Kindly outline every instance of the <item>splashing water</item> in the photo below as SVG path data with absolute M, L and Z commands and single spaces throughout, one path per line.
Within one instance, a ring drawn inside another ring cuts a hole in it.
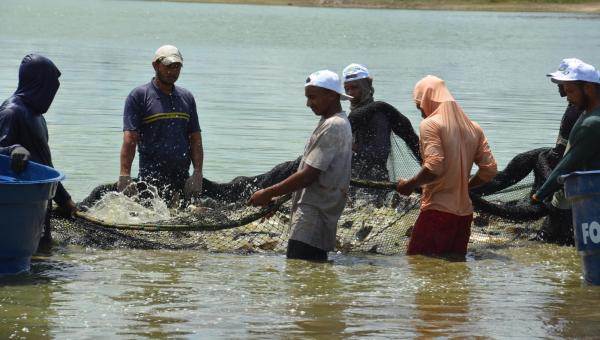
M 172 213 L 165 202 L 157 195 L 151 198 L 142 199 L 137 196 L 128 197 L 122 193 L 116 192 L 110 192 L 106 194 L 86 212 L 91 216 L 112 224 L 136 224 L 156 222 L 172 218 Z

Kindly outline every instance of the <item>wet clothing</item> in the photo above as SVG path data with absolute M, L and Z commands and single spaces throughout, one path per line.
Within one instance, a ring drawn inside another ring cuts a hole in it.
M 473 216 L 472 214 L 461 216 L 435 210 L 421 211 L 413 228 L 407 251 L 407 255 L 452 255 L 466 256 L 468 244 L 470 236 L 470 229 Z
M 557 181 L 560 176 L 565 175 L 574 171 L 581 171 L 600 170 L 600 108 L 598 108 L 591 112 L 584 112 L 579 118 L 574 125 L 569 136 L 569 144 L 566 152 L 564 156 L 536 194 L 539 200 L 543 200 L 563 186 Z
M 569 140 L 569 136 L 572 129 L 574 125 L 583 112 L 584 111 L 571 104 L 569 104 L 566 109 L 562 117 L 558 135 L 555 146 L 552 149 L 547 156 L 550 168 L 552 169 L 555 168 L 558 163 L 563 156 Z
M 136 131 L 139 135 L 138 149 L 139 157 L 139 178 L 162 189 L 167 186 L 172 191 L 182 191 L 185 181 L 189 176 L 189 167 L 191 163 L 191 157 L 190 134 L 201 131 L 199 125 L 195 101 L 193 95 L 184 88 L 174 86 L 171 95 L 164 94 L 152 81 L 134 89 L 127 98 L 125 104 L 123 122 L 123 130 Z
M 559 131 L 559 135 L 556 142 L 556 146 L 554 147 L 555 153 L 562 157 L 564 155 L 565 149 L 568 143 L 569 137 L 573 127 L 584 110 L 577 108 L 575 105 L 569 104 L 566 109 L 561 120 Z
M 433 76 L 427 76 L 416 84 L 414 96 L 415 102 L 420 106 L 426 117 L 420 125 L 420 146 L 423 159 L 423 166 L 438 177 L 433 181 L 422 186 L 421 210 L 436 210 L 460 216 L 472 215 L 473 209 L 469 194 L 468 185 L 473 164 L 477 164 L 479 168 L 478 175 L 484 181 L 490 181 L 497 173 L 497 166 L 483 131 L 479 125 L 468 118 L 454 99 L 446 87 L 443 80 Z
M 350 179 L 352 137 L 350 124 L 344 111 L 325 119 L 321 119 L 306 145 L 303 157 L 299 166 L 298 171 L 310 166 L 321 171 L 317 180 L 309 186 L 295 192 L 293 197 L 291 222 L 293 231 L 290 238 L 307 244 L 325 251 L 333 250 L 335 246 L 337 223 L 346 203 Z
M 286 255 L 287 259 L 299 259 L 313 261 L 327 261 L 327 252 L 321 249 L 314 247 L 310 245 L 296 240 L 291 239 L 288 241 L 288 245 Z
M 351 125 L 355 144 L 355 154 L 353 158 L 352 173 L 352 178 L 382 181 L 390 180 L 387 168 L 387 162 L 391 149 L 391 132 L 403 139 L 416 159 L 420 161 L 419 139 L 414 131 L 410 120 L 389 104 L 381 101 L 375 101 L 353 109 L 348 117 Z
M 24 147 L 30 152 L 32 161 L 53 167 L 52 159 L 48 141 L 48 132 L 46 122 L 43 115 L 49 108 L 59 87 L 60 72 L 53 62 L 41 55 L 31 54 L 24 57 L 19 70 L 19 83 L 16 92 L 0 106 L 0 146 L 5 147 L 18 144 Z M 61 183 L 59 183 L 54 199 L 60 206 L 64 206 L 71 198 Z

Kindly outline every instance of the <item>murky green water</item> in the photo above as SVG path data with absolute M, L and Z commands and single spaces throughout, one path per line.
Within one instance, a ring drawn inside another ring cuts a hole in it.
M 6 338 L 31 338 L 50 337 L 78 339 L 89 338 L 306 338 L 329 339 L 343 338 L 485 337 L 497 338 L 532 337 L 595 337 L 599 331 L 597 303 L 600 299 L 600 290 L 581 283 L 578 260 L 572 249 L 552 246 L 531 246 L 478 254 L 465 263 L 455 263 L 422 257 L 398 257 L 333 255 L 333 264 L 318 264 L 286 259 L 282 256 L 244 256 L 181 251 L 135 251 L 127 250 L 99 251 L 92 249 L 55 249 L 50 256 L 38 258 L 34 263 L 32 274 L 2 281 L 0 296 L 1 334 Z
M 0 42 L 4 53 L 0 61 L 0 98 L 7 98 L 16 87 L 19 60 L 30 51 L 45 54 L 55 61 L 62 72 L 61 88 L 47 116 L 56 166 L 67 174 L 65 185 L 79 201 L 96 185 L 117 179 L 123 102 L 132 88 L 152 78 L 150 60 L 155 49 L 166 42 L 179 46 L 186 61 L 179 83 L 196 95 L 206 151 L 205 176 L 222 182 L 237 176 L 261 173 L 281 161 L 297 157 L 317 119 L 304 105 L 303 84 L 308 73 L 326 67 L 340 72 L 347 63 L 363 62 L 375 76 L 376 97 L 394 104 L 418 126 L 420 119 L 411 100 L 412 85 L 427 73 L 442 76 L 467 113 L 483 126 L 501 166 L 518 152 L 553 144 L 565 103 L 545 77 L 565 57 L 575 56 L 600 65 L 600 17 L 587 15 L 330 9 L 172 3 L 148 1 L 92 0 L 3 0 L 0 15 Z M 312 338 L 525 337 L 594 337 L 600 332 L 599 289 L 582 284 L 579 259 L 573 248 L 536 244 L 473 254 L 465 264 L 419 257 L 333 255 L 333 263 L 317 264 L 286 260 L 282 255 L 241 255 L 183 251 L 102 250 L 58 247 L 35 259 L 31 274 L 0 280 L 0 338 Z

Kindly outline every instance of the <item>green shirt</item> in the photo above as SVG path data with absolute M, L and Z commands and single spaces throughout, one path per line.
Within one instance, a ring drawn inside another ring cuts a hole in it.
M 586 112 L 582 114 L 575 124 L 569 136 L 569 147 L 564 156 L 545 182 L 537 192 L 536 195 L 539 200 L 543 200 L 557 190 L 562 186 L 557 180 L 560 176 L 568 174 L 575 171 L 581 171 L 600 170 L 600 106 L 590 113 Z

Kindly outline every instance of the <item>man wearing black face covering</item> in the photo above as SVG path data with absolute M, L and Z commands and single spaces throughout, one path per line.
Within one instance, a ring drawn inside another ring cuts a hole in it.
M 19 70 L 19 81 L 17 89 L 14 94 L 5 101 L 0 107 L 0 147 L 6 147 L 16 144 L 20 145 L 30 152 L 30 160 L 52 167 L 52 159 L 48 141 L 48 132 L 46 122 L 43 114 L 47 112 L 59 88 L 59 78 L 61 73 L 51 60 L 43 56 L 35 54 L 29 54 L 23 58 Z M 76 209 L 75 205 L 70 196 L 61 183 L 59 182 L 54 200 L 59 205 L 59 211 L 70 216 Z M 51 241 L 50 214 L 47 214 L 42 240 Z M 48 204 L 48 210 L 52 210 L 52 205 Z
M 564 154 L 568 143 L 569 135 L 573 126 L 584 110 L 570 103 L 569 103 L 562 117 L 558 137 L 555 146 L 550 151 L 548 155 L 548 164 L 552 170 L 558 163 Z M 566 97 L 563 84 L 557 84 L 560 96 L 562 97 Z
M 353 97 L 348 118 L 352 128 L 354 143 L 353 148 L 354 154 L 352 164 L 352 178 L 381 181 L 386 181 L 390 180 L 387 169 L 387 160 L 391 150 L 391 132 L 402 138 L 409 148 L 414 157 L 420 162 L 419 139 L 412 127 L 410 120 L 389 104 L 382 101 L 375 101 L 373 97 L 374 91 L 372 84 L 372 79 L 367 68 L 359 64 L 350 64 L 343 71 L 344 88 L 347 94 Z

